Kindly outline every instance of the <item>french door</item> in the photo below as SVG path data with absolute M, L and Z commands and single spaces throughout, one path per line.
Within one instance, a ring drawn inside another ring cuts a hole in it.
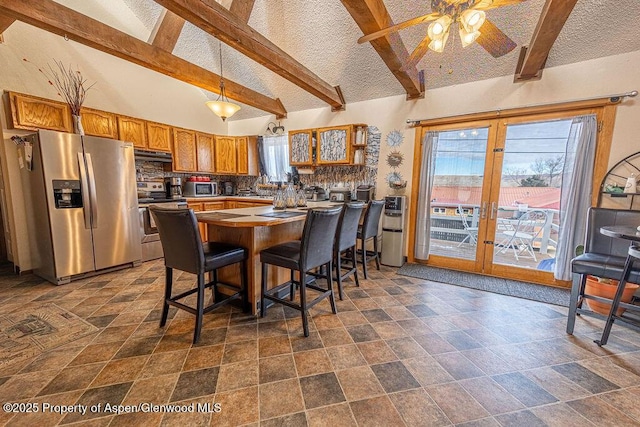
M 430 265 L 503 277 L 566 286 L 566 283 L 554 280 L 553 274 L 560 231 L 560 204 L 565 155 L 573 117 L 594 112 L 587 110 L 477 121 L 426 127 L 422 129 L 422 141 L 427 135 L 431 140 L 433 148 L 429 170 L 419 172 L 432 174 L 427 180 L 421 179 L 421 188 L 417 191 L 429 195 L 428 214 L 423 220 L 428 222 L 427 253 L 416 252 L 416 260 Z

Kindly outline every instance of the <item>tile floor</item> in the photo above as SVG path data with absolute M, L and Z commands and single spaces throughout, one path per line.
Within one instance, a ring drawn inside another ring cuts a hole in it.
M 33 402 L 63 405 L 110 405 L 171 404 L 197 411 L 180 413 L 161 412 L 64 414 L 42 413 L 16 415 L 0 411 L 0 424 L 33 426 L 76 424 L 96 426 L 161 425 L 369 426 L 427 425 L 504 426 L 640 425 L 640 333 L 615 325 L 609 344 L 601 349 L 591 341 L 600 334 L 601 321 L 579 317 L 574 337 L 565 335 L 566 309 L 511 297 L 399 276 L 390 268 L 374 271 L 359 289 L 347 281 L 345 300 L 338 303 L 339 315 L 332 315 L 326 301 L 312 309 L 311 336 L 303 338 L 299 313 L 274 305 L 261 320 L 228 308 L 206 315 L 200 344 L 192 346 L 193 316 L 173 310 L 170 323 L 163 329 L 158 327 L 165 269 L 157 260 L 136 268 L 103 275 L 57 287 L 30 276 L 0 276 L 0 306 L 4 314 L 23 306 L 54 302 L 101 328 L 99 332 L 0 371 L 0 402 Z M 178 287 L 190 287 L 195 277 L 184 274 L 176 278 Z M 196 404 L 210 404 L 198 413 Z

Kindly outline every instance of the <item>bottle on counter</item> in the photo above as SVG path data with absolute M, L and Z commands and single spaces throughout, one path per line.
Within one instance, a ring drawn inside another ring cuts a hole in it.
M 289 182 L 286 189 L 284 193 L 285 197 L 285 204 L 286 208 L 295 208 L 297 205 L 297 199 L 296 192 L 293 186 L 293 183 Z
M 273 198 L 273 205 L 274 209 L 278 210 L 285 209 L 286 206 L 285 201 L 285 196 L 283 190 L 279 189 L 278 189 L 274 195 Z

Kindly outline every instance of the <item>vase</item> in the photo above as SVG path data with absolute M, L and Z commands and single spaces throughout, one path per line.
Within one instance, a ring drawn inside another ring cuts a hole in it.
M 83 135 L 85 134 L 82 123 L 81 116 L 79 115 L 72 115 L 73 123 L 73 132 L 76 134 Z
M 612 279 L 610 283 L 599 282 L 597 278 L 593 276 L 588 276 L 586 281 L 585 290 L 585 294 L 597 296 L 613 300 L 618 286 L 618 281 Z M 592 311 L 605 315 L 608 315 L 611 308 L 611 304 L 589 299 L 586 299 L 587 304 Z M 625 283 L 625 288 L 622 295 L 621 302 L 630 303 L 635 292 L 640 286 L 632 283 Z M 627 309 L 621 307 L 616 310 L 616 315 L 619 316 Z

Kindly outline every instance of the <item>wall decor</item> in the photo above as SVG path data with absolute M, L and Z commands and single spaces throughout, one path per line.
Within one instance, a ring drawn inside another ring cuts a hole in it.
M 404 137 L 401 131 L 397 130 L 392 130 L 394 131 L 389 132 L 386 139 L 387 145 L 392 147 L 396 147 L 402 144 Z
M 377 169 L 379 165 L 379 160 L 381 140 L 381 134 L 379 130 L 376 126 L 369 126 L 367 129 L 367 144 L 365 157 L 366 159 L 366 166 L 375 170 L 372 184 L 376 183 L 375 182 L 375 175 L 377 175 Z
M 390 167 L 395 168 L 396 168 L 402 165 L 403 161 L 403 154 L 399 152 L 395 151 L 388 154 L 387 159 L 387 163 Z

